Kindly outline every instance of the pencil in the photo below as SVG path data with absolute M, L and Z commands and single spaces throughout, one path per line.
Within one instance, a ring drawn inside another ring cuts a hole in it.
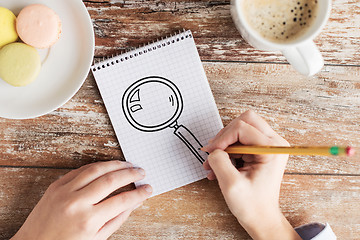
M 351 156 L 355 154 L 355 149 L 352 147 L 342 147 L 338 146 L 326 147 L 318 147 L 296 146 L 289 147 L 267 146 L 248 146 L 237 144 L 234 144 L 225 149 L 225 151 L 230 154 L 279 154 L 302 155 L 309 155 L 316 156 L 314 155 L 329 156 L 340 156 L 342 155 Z

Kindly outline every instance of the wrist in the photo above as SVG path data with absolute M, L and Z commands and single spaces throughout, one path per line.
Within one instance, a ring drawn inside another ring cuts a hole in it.
M 239 220 L 239 222 L 248 233 L 254 240 L 264 240 L 262 239 L 271 240 L 285 239 L 288 240 L 301 240 L 300 236 L 296 232 L 294 229 L 281 212 L 280 210 L 267 214 L 266 213 L 259 215 L 260 217 L 251 221 L 244 222 Z

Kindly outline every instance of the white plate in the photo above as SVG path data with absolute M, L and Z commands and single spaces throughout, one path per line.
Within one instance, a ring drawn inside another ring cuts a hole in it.
M 27 86 L 23 87 L 13 87 L 0 79 L 0 117 L 15 119 L 24 119 L 37 117 L 53 111 L 64 104 L 71 99 L 80 88 L 88 75 L 91 64 L 93 60 L 95 43 L 92 22 L 86 8 L 81 0 L 0 0 L 0 6 L 5 7 L 13 11 L 16 16 L 22 8 L 28 5 L 38 3 L 43 4 L 53 9 L 59 16 L 62 22 L 62 31 L 60 38 L 56 44 L 52 46 L 47 57 L 44 61 L 39 75 L 35 81 Z M 43 58 L 46 54 L 43 50 L 39 51 Z

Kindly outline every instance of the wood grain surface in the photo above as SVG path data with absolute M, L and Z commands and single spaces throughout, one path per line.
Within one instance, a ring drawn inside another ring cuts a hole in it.
M 280 53 L 259 51 L 249 46 L 241 37 L 231 20 L 229 1 L 178 1 L 172 0 L 162 1 L 84 0 L 93 21 L 96 38 L 96 60 L 171 34 L 184 28 L 192 30 L 220 114 L 225 126 L 247 109 L 252 109 L 263 116 L 277 132 L 294 145 L 345 145 L 360 146 L 360 3 L 356 0 L 334 0 L 330 21 L 315 41 L 324 57 L 326 65 L 315 77 L 304 77 L 293 70 Z M 0 119 L 0 239 L 8 239 L 17 231 L 50 183 L 70 170 L 92 162 L 116 159 L 124 159 L 93 76 L 89 74 L 82 88 L 69 102 L 55 111 L 36 119 L 20 120 Z M 283 182 L 280 202 L 284 213 L 294 227 L 314 221 L 330 224 L 339 239 L 360 239 L 360 186 L 359 155 L 353 158 L 315 157 L 290 157 Z M 109 239 L 250 239 L 228 210 L 216 183 L 206 179 L 150 199 L 132 215 L 129 220 Z
M 277 131 L 294 145 L 330 145 L 334 144 L 360 146 L 359 130 L 360 108 L 360 67 L 327 66 L 316 76 L 309 78 L 301 76 L 288 65 L 281 64 L 231 63 L 222 63 L 204 62 L 203 64 L 221 116 L 225 125 L 248 109 L 253 109 L 264 117 L 271 125 Z M 12 120 L 0 119 L 0 132 L 2 159 L 1 164 L 11 166 L 33 166 L 65 168 L 73 168 L 99 160 L 124 159 L 92 74 L 89 75 L 85 83 L 78 93 L 66 104 L 57 110 L 40 118 L 27 120 Z M 288 168 L 290 173 L 358 174 L 357 161 L 347 158 L 317 157 L 298 157 L 291 158 Z
M 178 1 L 174 0 L 166 1 L 149 1 L 135 0 L 131 1 L 114 0 L 110 1 L 84 1 L 92 18 L 96 35 L 96 56 L 108 56 L 132 47 L 136 47 L 149 41 L 166 36 L 184 28 L 192 30 L 202 60 L 240 61 L 249 62 L 271 62 L 282 63 L 286 62 L 285 58 L 279 53 L 259 51 L 253 48 L 244 41 L 236 29 L 230 14 L 230 1 L 210 1 L 206 0 L 194 1 Z M 315 41 L 323 55 L 326 64 L 337 64 L 360 65 L 360 8 L 358 0 L 334 0 L 330 20 Z

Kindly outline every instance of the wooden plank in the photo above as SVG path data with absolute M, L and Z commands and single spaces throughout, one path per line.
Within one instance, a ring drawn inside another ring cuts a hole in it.
M 288 65 L 217 63 L 208 63 L 204 65 L 221 116 L 225 124 L 248 109 L 253 109 L 265 118 L 275 130 L 293 145 L 319 145 L 323 146 L 340 145 L 360 146 L 360 120 L 360 90 L 359 68 L 353 67 L 343 67 L 327 66 L 320 73 L 313 77 L 304 77 L 298 74 Z M 287 170 L 291 172 L 360 174 L 357 168 L 359 155 L 352 158 L 317 157 L 301 156 L 291 157 Z
M 250 239 L 237 222 L 228 209 L 218 188 L 217 183 L 206 180 L 197 182 L 150 199 L 141 207 L 135 211 L 121 229 L 115 233 L 111 239 L 223 239 Z M 286 175 L 283 182 L 280 202 L 284 213 L 294 227 L 314 221 L 321 222 L 329 222 L 339 239 L 356 239 L 360 233 L 360 216 L 358 200 L 360 196 L 360 178 L 356 176 Z M 9 239 L 23 223 L 27 216 L 38 201 L 50 183 L 66 172 L 66 170 L 46 169 L 0 168 L 0 239 Z
M 215 1 L 200 0 L 194 1 L 144 1 L 140 0 L 124 1 L 118 0 L 114 1 L 84 1 L 93 21 L 96 38 L 96 56 L 107 56 L 118 53 L 126 49 L 138 46 L 173 33 L 184 28 L 192 30 L 201 56 L 202 60 L 215 60 L 257 62 L 286 62 L 285 58 L 279 53 L 262 51 L 254 49 L 242 39 L 231 19 L 229 0 Z M 322 32 L 315 40 L 324 57 L 326 64 L 337 64 L 360 65 L 360 34 L 358 30 L 360 26 L 360 8 L 357 0 L 334 0 L 330 20 Z
M 320 74 L 310 78 L 303 77 L 296 73 L 289 65 L 275 64 L 210 63 L 204 63 L 205 70 L 207 75 L 221 116 L 225 125 L 244 111 L 248 109 L 253 109 L 267 119 L 274 128 L 292 144 L 299 145 L 327 145 L 338 144 L 360 146 L 360 131 L 359 127 L 360 111 L 360 68 L 352 67 L 326 66 Z M 73 168 L 99 160 L 124 159 L 94 80 L 91 73 L 80 91 L 65 105 L 52 113 L 36 119 L 24 120 L 14 120 L 0 119 L 0 139 L 1 165 L 22 166 L 46 166 L 60 168 Z M 356 159 L 350 160 L 345 158 L 317 157 L 292 157 L 289 163 L 287 172 L 348 174 L 359 174 Z

